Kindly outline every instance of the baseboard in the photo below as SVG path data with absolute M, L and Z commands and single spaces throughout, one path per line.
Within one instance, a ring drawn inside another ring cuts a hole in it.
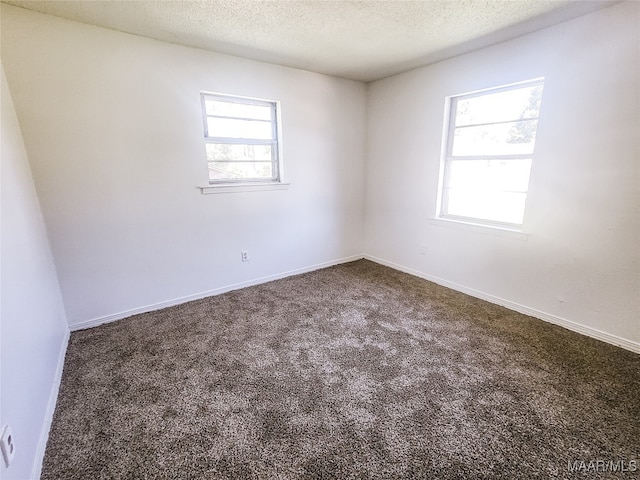
M 83 330 L 138 314 L 145 313 L 203 298 L 216 295 L 243 288 L 260 284 L 279 279 L 365 258 L 366 259 L 421 278 L 469 295 L 542 320 L 625 349 L 640 354 L 640 343 L 636 342 L 605 332 L 529 307 L 434 276 L 386 260 L 372 255 L 364 254 L 362 255 L 355 255 L 298 269 L 283 272 L 221 287 L 211 290 L 133 309 L 81 322 L 70 326 L 71 331 Z
M 40 436 L 36 449 L 31 477 L 33 479 L 40 479 L 44 457 L 58 397 L 63 372 L 65 357 L 71 332 L 67 331 L 63 339 L 58 357 L 56 370 L 54 374 L 53 382 L 50 393 L 41 429 Z
M 166 301 L 144 306 L 110 315 L 99 317 L 71 325 L 70 326 L 71 331 L 76 331 L 98 326 L 102 324 L 108 323 L 134 315 L 149 312 L 216 295 L 288 277 L 294 275 L 305 273 L 332 266 L 361 259 L 365 256 L 361 254 L 342 258 L 335 260 L 275 274 L 258 278 L 243 282 L 229 285 L 187 296 L 176 298 Z
M 432 282 L 472 296 L 542 320 L 562 327 L 567 329 L 593 338 L 625 349 L 636 353 L 640 353 L 640 343 L 636 342 L 590 327 L 559 317 L 555 315 L 532 308 L 483 292 L 437 277 L 370 255 L 365 254 L 364 258 L 374 262 L 424 279 Z

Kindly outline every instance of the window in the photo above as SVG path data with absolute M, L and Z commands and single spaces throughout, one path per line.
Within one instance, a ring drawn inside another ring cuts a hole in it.
M 217 184 L 281 182 L 280 147 L 278 121 L 278 102 L 215 94 L 201 93 L 203 115 L 206 153 L 208 169 L 209 183 L 213 185 Z
M 499 227 L 516 228 L 522 225 L 534 148 L 543 88 L 542 79 L 449 98 L 449 113 L 443 159 L 439 209 L 439 218 Z

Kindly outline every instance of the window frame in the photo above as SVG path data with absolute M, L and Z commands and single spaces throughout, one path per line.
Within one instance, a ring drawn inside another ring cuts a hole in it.
M 204 193 L 212 187 L 253 187 L 274 185 L 275 186 L 284 184 L 283 180 L 281 118 L 279 101 L 233 95 L 215 92 L 201 91 L 200 96 L 204 133 L 205 155 L 207 172 L 210 162 L 206 155 L 206 144 L 246 145 L 271 145 L 271 161 L 273 174 L 269 177 L 230 178 L 220 179 L 212 179 L 207 173 L 208 181 L 208 187 L 200 187 Z M 224 118 L 232 120 L 242 120 L 270 122 L 272 138 L 268 139 L 262 139 L 253 137 L 243 138 L 216 136 L 209 134 L 208 118 Z M 261 120 L 253 118 L 224 116 L 225 115 L 211 115 L 207 113 L 206 100 L 211 100 L 234 104 L 269 107 L 271 111 L 271 120 Z M 241 163 L 247 160 L 228 160 L 227 163 Z
M 500 121 L 485 122 L 470 124 L 456 125 L 457 106 L 459 101 L 523 88 L 539 86 L 544 87 L 544 76 L 533 79 L 446 97 L 443 127 L 444 134 L 441 151 L 441 159 L 438 194 L 436 205 L 436 214 L 435 219 L 469 225 L 519 232 L 523 230 L 526 210 L 526 196 L 522 223 L 514 223 L 475 217 L 452 214 L 448 213 L 448 197 L 446 193 L 448 187 L 452 162 L 457 161 L 518 160 L 531 160 L 530 172 L 533 164 L 536 142 L 534 144 L 531 153 L 518 154 L 466 155 L 453 155 L 453 150 L 456 128 L 489 125 L 496 125 L 518 121 L 535 120 L 539 122 L 541 112 L 535 117 L 501 119 Z M 527 189 L 523 191 L 518 190 L 517 193 L 528 194 L 529 188 L 527 183 Z M 494 190 L 507 193 L 510 190 Z M 538 126 L 536 124 L 536 135 Z

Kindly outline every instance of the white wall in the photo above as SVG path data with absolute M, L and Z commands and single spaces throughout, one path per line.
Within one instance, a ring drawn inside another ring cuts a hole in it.
M 6 470 L 0 458 L 0 477 L 7 480 L 38 477 L 55 402 L 68 336 L 68 329 L 54 265 L 19 126 L 3 69 L 2 68 L 0 101 L 1 111 L 1 196 L 0 341 L 1 345 L 0 416 L 0 428 L 8 423 L 13 430 L 16 455 L 10 467 Z
M 153 41 L 2 5 L 2 55 L 12 94 L 2 73 L 2 168 L 1 401 L 0 424 L 13 426 L 18 452 L 12 468 L 0 472 L 5 479 L 37 477 L 55 400 L 68 333 L 60 287 L 71 327 L 87 325 L 167 302 L 359 256 L 364 249 L 369 257 L 470 292 L 594 333 L 637 350 L 640 343 L 639 184 L 639 4 L 627 2 L 540 32 L 372 84 L 368 92 L 364 84 Z M 435 208 L 445 96 L 545 75 L 545 90 L 525 223 L 526 240 L 430 223 Z M 198 91 L 213 91 L 281 100 L 283 113 L 285 170 L 292 187 L 287 190 L 203 196 L 195 187 L 207 182 Z M 27 151 L 47 225 L 56 271 L 29 167 Z M 249 250 L 252 262 L 240 263 L 239 250 Z
M 536 33 L 371 84 L 368 88 L 363 84 L 184 47 L 88 26 L 2 5 L 2 53 L 48 229 L 70 325 L 77 327 L 172 301 L 338 261 L 361 254 L 475 294 L 617 341 L 639 349 L 639 206 L 638 3 L 626 2 Z M 527 240 L 440 225 L 429 221 L 435 210 L 445 96 L 537 77 L 547 78 L 525 221 Z M 282 100 L 285 170 L 292 185 L 288 190 L 204 196 L 195 187 L 206 182 L 198 91 L 205 90 Z M 240 263 L 240 249 L 250 251 L 251 263 Z M 420 255 L 420 244 L 427 245 L 426 255 Z
M 640 203 L 638 191 L 640 157 L 639 52 L 640 3 L 625 2 L 536 33 L 371 84 L 368 93 L 368 152 L 365 217 L 365 251 L 370 257 L 557 322 L 606 338 L 640 351 Z M 546 79 L 525 219 L 526 240 L 440 225 L 427 219 L 435 215 L 445 97 L 542 76 Z M 420 255 L 420 244 L 427 244 L 427 255 Z
M 2 53 L 49 233 L 69 322 L 72 327 L 158 304 L 272 276 L 331 263 L 362 254 L 366 84 L 180 46 L 77 23 L 2 5 Z M 289 190 L 204 195 L 195 187 L 207 181 L 199 94 L 201 90 L 278 100 L 282 103 L 284 168 Z M 240 262 L 240 250 L 249 251 L 250 263 Z

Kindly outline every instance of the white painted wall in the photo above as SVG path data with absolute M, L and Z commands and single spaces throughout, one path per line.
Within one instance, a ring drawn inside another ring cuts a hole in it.
M 581 327 L 626 339 L 628 347 L 640 350 L 640 202 L 639 198 L 640 132 L 639 78 L 640 66 L 640 3 L 625 2 L 536 33 L 371 84 L 368 93 L 368 152 L 365 217 L 365 251 L 370 257 L 510 305 L 519 305 L 548 319 L 574 322 Z M 433 224 L 427 219 L 435 215 L 445 97 L 542 76 L 546 78 L 525 220 L 526 240 Z M 427 255 L 418 254 L 422 243 L 427 245 Z
M 19 453 L 10 469 L 0 472 L 5 479 L 37 477 L 56 396 L 68 333 L 58 281 L 27 159 L 27 151 L 47 226 L 70 326 L 78 326 L 166 302 L 358 256 L 364 250 L 369 257 L 483 296 L 623 339 L 629 344 L 640 345 L 639 184 L 640 139 L 638 3 L 627 2 L 537 33 L 372 84 L 368 92 L 363 84 L 168 44 L 2 6 L 2 54 L 12 94 L 2 73 L 2 144 L 1 425 L 12 424 Z M 525 223 L 527 240 L 429 223 L 435 208 L 445 96 L 545 75 L 547 81 Z M 203 196 L 195 187 L 207 181 L 198 91 L 213 91 L 281 100 L 283 113 L 285 169 L 289 190 Z M 250 251 L 251 263 L 240 263 L 240 249 Z M 427 245 L 426 255 L 419 255 L 421 243 Z
M 169 302 L 351 258 L 361 254 L 503 303 L 521 307 L 546 318 L 561 320 L 638 345 L 640 341 L 639 307 L 638 68 L 638 3 L 626 2 L 530 35 L 369 85 L 136 37 L 2 5 L 2 53 L 48 229 L 70 325 L 76 327 Z M 525 222 L 526 240 L 429 223 L 435 208 L 445 96 L 540 76 L 547 77 Z M 288 190 L 204 196 L 195 187 L 206 181 L 198 91 L 205 90 L 281 100 L 283 113 L 285 172 L 292 185 Z M 240 263 L 239 250 L 249 250 L 251 263 Z M 420 244 L 427 244 L 427 255 L 419 255 Z
M 2 4 L 2 54 L 45 217 L 71 328 L 95 319 L 108 318 L 148 306 L 334 262 L 363 253 L 363 185 L 366 114 L 366 86 L 361 83 L 204 51 L 67 21 Z M 261 192 L 202 195 L 196 186 L 206 184 L 207 178 L 199 95 L 201 90 L 278 100 L 282 107 L 284 170 L 290 189 Z M 240 263 L 240 250 L 249 251 L 250 263 Z
M 0 341 L 1 345 L 0 414 L 0 428 L 8 423 L 12 427 L 16 450 L 16 455 L 10 467 L 6 470 L 0 455 L 0 477 L 4 480 L 38 478 L 58 388 L 69 333 L 53 261 L 20 129 L 3 69 L 2 68 L 0 97 L 1 117 L 1 194 Z

